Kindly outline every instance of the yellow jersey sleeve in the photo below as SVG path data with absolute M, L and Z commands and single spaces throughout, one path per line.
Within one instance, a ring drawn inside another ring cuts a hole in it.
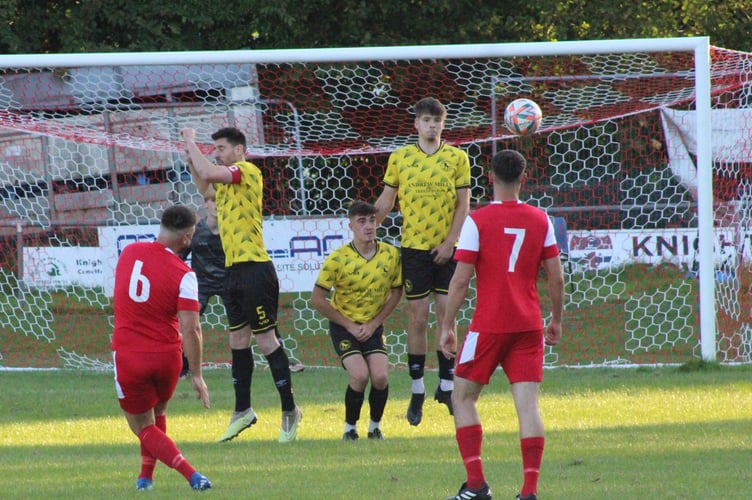
M 262 231 L 263 223 L 262 207 L 263 195 L 263 182 L 261 171 L 253 164 L 249 162 L 238 162 L 231 167 L 239 170 L 238 182 L 230 184 L 215 183 L 217 210 L 220 236 L 225 254 L 225 265 L 229 266 L 243 262 L 265 262 L 271 260 L 265 248 Z

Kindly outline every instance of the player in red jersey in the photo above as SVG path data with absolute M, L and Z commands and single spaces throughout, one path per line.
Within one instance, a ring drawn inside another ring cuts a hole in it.
M 141 442 L 142 467 L 136 484 L 137 490 L 150 490 L 153 486 L 153 472 L 157 459 L 180 472 L 194 490 L 207 490 L 213 485 L 185 459 L 175 444 L 166 434 L 166 409 L 177 384 L 182 365 L 181 351 L 184 349 L 192 369 L 191 384 L 205 407 L 209 408 L 209 394 L 201 371 L 202 343 L 196 275 L 178 255 L 187 249 L 190 244 L 197 220 L 195 212 L 184 206 L 176 205 L 166 209 L 162 215 L 159 234 L 155 242 L 132 243 L 124 248 L 116 266 L 114 297 L 114 330 L 112 340 L 116 388 L 120 404 L 130 428 Z
M 447 311 L 441 330 L 440 345 L 446 356 L 456 351 L 455 318 L 467 295 L 471 278 L 476 275 L 477 305 L 457 359 L 453 400 L 456 437 L 468 478 L 454 499 L 491 499 L 491 493 L 484 476 L 481 459 L 482 428 L 476 404 L 484 385 L 488 384 L 495 369 L 501 365 L 509 381 L 518 416 L 524 476 L 524 483 L 517 499 L 536 500 L 538 479 L 544 444 L 544 430 L 538 404 L 539 387 L 542 379 L 544 344 L 555 345 L 560 341 L 564 293 L 564 280 L 552 223 L 544 211 L 519 201 L 519 194 L 525 174 L 526 159 L 516 151 L 503 150 L 492 158 L 494 202 L 472 213 L 464 223 L 455 255 L 458 265 L 449 287 Z M 550 321 L 544 330 L 537 284 L 540 266 L 545 270 L 552 309 Z

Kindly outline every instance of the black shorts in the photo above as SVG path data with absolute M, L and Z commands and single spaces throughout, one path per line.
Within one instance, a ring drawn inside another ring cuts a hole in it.
M 277 326 L 277 315 L 279 295 L 279 283 L 274 265 L 270 260 L 266 262 L 247 262 L 235 264 L 226 269 L 226 274 L 223 297 L 230 331 L 236 331 L 248 325 L 254 334 L 263 333 Z
M 387 354 L 385 346 L 383 331 L 383 325 L 379 326 L 371 337 L 364 342 L 359 341 L 344 327 L 334 322 L 330 322 L 330 336 L 335 350 L 342 361 L 349 356 L 355 354 L 360 354 L 366 357 L 371 354 L 376 353 L 380 353 Z
M 419 299 L 427 296 L 432 292 L 439 294 L 446 295 L 457 263 L 452 259 L 444 265 L 438 265 L 433 262 L 434 254 L 427 250 L 418 250 L 403 247 L 401 250 L 402 270 L 406 300 Z
M 200 313 L 202 316 L 212 296 L 218 296 L 222 298 L 223 303 L 225 302 L 224 293 L 224 283 L 216 285 L 210 285 L 204 284 L 199 281 L 198 288 L 198 298 L 200 306 Z

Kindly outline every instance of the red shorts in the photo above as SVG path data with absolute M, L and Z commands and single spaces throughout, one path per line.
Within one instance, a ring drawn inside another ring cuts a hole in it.
M 454 374 L 462 378 L 485 385 L 489 383 L 491 376 L 500 364 L 510 383 L 525 382 L 541 382 L 544 350 L 543 329 L 527 332 L 503 334 L 486 334 L 469 331 L 464 340 L 458 355 Z
M 113 353 L 115 376 L 115 384 L 120 406 L 125 411 L 132 414 L 141 414 L 153 408 L 159 403 L 167 402 L 171 399 L 177 384 L 182 366 L 182 355 L 180 351 L 157 352 L 134 352 L 120 351 Z

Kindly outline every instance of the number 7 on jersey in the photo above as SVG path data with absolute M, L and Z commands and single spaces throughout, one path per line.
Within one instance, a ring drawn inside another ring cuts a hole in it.
M 515 238 L 510 256 L 509 257 L 508 272 L 514 272 L 516 264 L 525 236 L 525 228 L 508 228 L 504 227 L 504 233 L 514 235 Z

